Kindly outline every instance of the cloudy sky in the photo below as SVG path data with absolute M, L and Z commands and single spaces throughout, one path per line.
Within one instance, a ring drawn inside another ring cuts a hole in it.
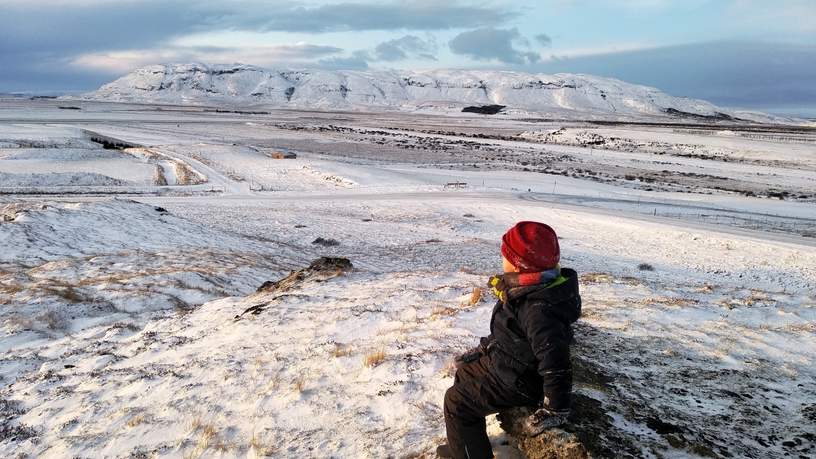
M 314 67 L 348 69 L 494 68 L 532 72 L 582 72 L 615 77 L 631 82 L 652 85 L 673 94 L 705 98 L 722 105 L 759 108 L 816 107 L 816 0 L 541 0 L 531 1 L 449 0 L 445 1 L 339 0 L 321 1 L 199 0 L 0 0 L 0 91 L 72 91 L 92 89 L 139 66 L 163 62 L 247 63 L 267 67 Z

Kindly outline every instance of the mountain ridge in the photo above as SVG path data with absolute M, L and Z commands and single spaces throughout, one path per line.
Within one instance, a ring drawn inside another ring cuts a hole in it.
M 467 105 L 505 105 L 510 110 L 554 113 L 578 113 L 619 116 L 690 116 L 726 120 L 735 118 L 737 113 L 698 99 L 672 96 L 652 87 L 627 83 L 617 79 L 581 74 L 539 74 L 497 70 L 423 70 L 419 71 L 373 70 L 269 69 L 243 64 L 160 64 L 143 67 L 80 97 L 87 99 L 126 102 L 143 102 L 185 104 L 221 104 L 334 110 L 367 108 L 460 110 Z

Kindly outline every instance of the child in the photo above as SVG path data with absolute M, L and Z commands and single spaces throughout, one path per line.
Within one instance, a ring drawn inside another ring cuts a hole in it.
M 492 458 L 493 454 L 486 431 L 485 416 L 510 407 L 533 406 L 539 409 L 525 421 L 526 434 L 534 435 L 565 422 L 570 409 L 572 381 L 569 346 L 573 336 L 571 326 L 580 316 L 581 304 L 576 271 L 559 267 L 560 253 L 558 239 L 553 229 L 542 223 L 523 221 L 514 226 L 503 236 L 501 248 L 504 274 L 492 277 L 489 283 L 499 299 L 492 312 L 489 336 L 480 340 L 480 345 L 455 359 L 457 369 L 453 386 L 445 393 L 444 408 L 448 444 L 437 447 L 437 456 L 457 458 Z

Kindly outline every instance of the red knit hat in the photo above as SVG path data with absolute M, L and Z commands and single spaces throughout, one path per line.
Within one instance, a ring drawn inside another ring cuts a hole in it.
M 551 227 L 542 223 L 523 220 L 506 232 L 502 239 L 501 252 L 506 259 L 521 272 L 538 272 L 553 268 L 560 262 L 560 250 L 557 235 Z

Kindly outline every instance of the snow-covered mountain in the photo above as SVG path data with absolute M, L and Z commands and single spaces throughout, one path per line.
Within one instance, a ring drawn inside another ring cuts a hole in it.
M 450 70 L 404 71 L 274 70 L 239 64 L 227 65 L 192 64 L 154 65 L 138 69 L 83 97 L 96 100 L 193 104 L 220 104 L 323 109 L 396 108 L 426 108 L 455 109 L 466 105 L 499 104 L 512 109 L 540 112 L 577 112 L 618 115 L 694 115 L 726 118 L 733 113 L 705 101 L 667 95 L 655 88 L 627 83 L 616 79 L 576 74 L 535 74 L 505 71 Z

